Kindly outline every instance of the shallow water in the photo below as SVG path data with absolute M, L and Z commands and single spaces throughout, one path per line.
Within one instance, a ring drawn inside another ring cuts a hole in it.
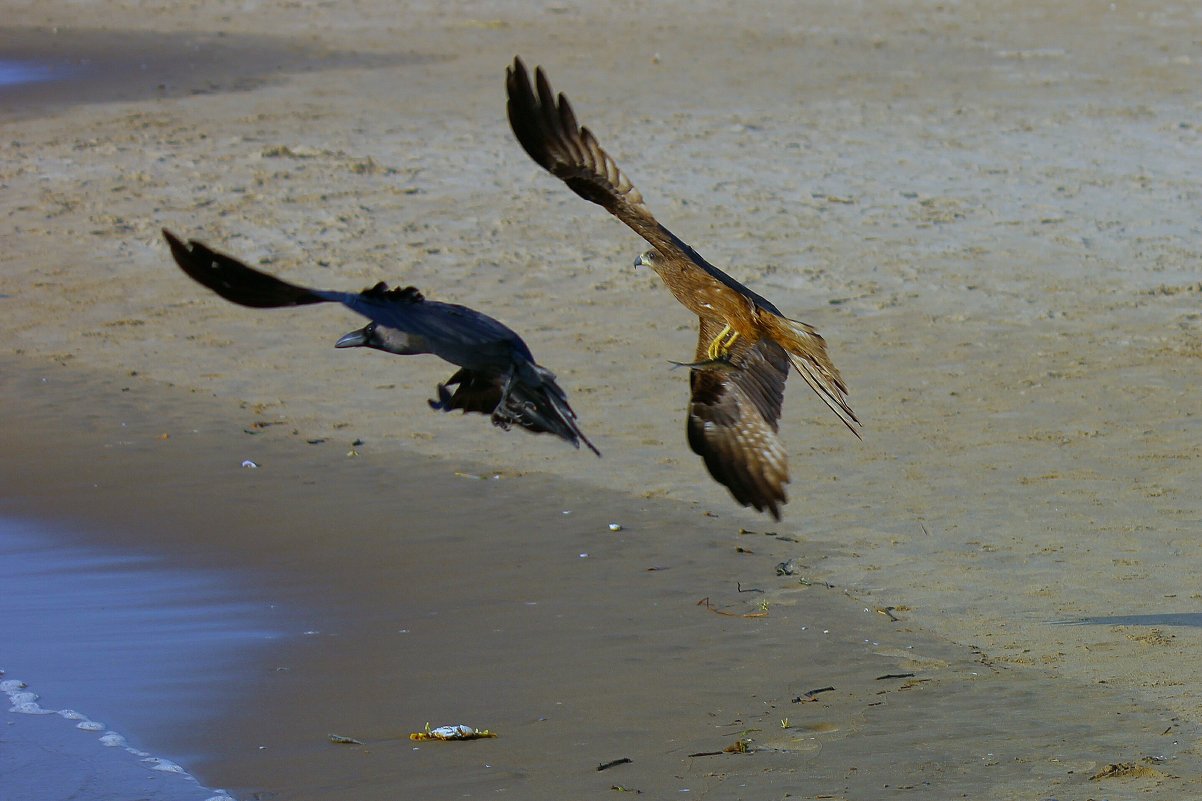
M 423 60 L 415 56 L 389 54 L 380 56 L 334 52 L 270 38 L 215 34 L 150 33 L 58 27 L 54 28 L 0 28 L 0 119 L 35 116 L 73 104 L 125 101 L 248 89 L 279 78 L 282 73 L 359 65 L 384 64 Z
M 162 728 L 202 725 L 214 707 L 199 700 L 221 697 L 220 686 L 232 680 L 241 654 L 272 637 L 264 610 L 237 598 L 231 581 L 212 572 L 172 568 L 159 559 L 133 552 L 105 551 L 63 544 L 61 533 L 31 520 L 0 517 L 0 670 L 0 688 L 6 695 L 0 766 L 6 801 L 75 797 L 95 799 L 139 797 L 161 801 L 226 798 L 225 794 L 202 787 L 178 765 L 191 755 L 160 753 L 154 733 Z
M 1177 613 L 1143 614 L 1127 615 L 1093 616 L 1054 621 L 1057 625 L 1094 625 L 1117 626 L 1179 626 L 1198 627 L 1202 626 L 1202 613 L 1188 612 Z
M 6 87 L 37 83 L 56 79 L 65 76 L 56 73 L 55 69 L 48 65 L 35 62 L 7 60 L 0 60 L 0 87 Z

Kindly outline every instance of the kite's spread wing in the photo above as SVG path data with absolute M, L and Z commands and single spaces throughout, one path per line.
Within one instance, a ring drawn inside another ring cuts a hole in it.
M 754 343 L 737 342 L 725 360 L 706 361 L 707 346 L 719 332 L 720 324 L 702 320 L 695 364 L 690 373 L 691 396 L 688 411 L 688 440 L 693 451 L 702 456 L 711 475 L 728 489 L 739 503 L 770 513 L 779 520 L 780 507 L 788 500 L 783 485 L 789 482 L 787 453 L 777 434 L 784 388 L 790 365 L 787 353 L 773 341 L 764 338 Z

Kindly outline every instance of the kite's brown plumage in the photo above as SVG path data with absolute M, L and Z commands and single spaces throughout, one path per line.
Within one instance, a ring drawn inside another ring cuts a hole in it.
M 691 366 L 688 432 L 690 447 L 701 456 L 713 477 L 728 488 L 737 501 L 779 517 L 779 506 L 787 501 L 783 485 L 788 483 L 787 455 L 777 433 L 785 380 L 791 363 L 825 403 L 858 438 L 858 420 L 846 400 L 846 388 L 827 352 L 823 338 L 810 326 L 784 317 L 775 306 L 712 265 L 657 221 L 644 204 L 642 196 L 586 127 L 580 127 L 566 96 L 554 93 L 541 67 L 536 69 L 533 82 L 519 57 L 507 71 L 508 117 L 517 139 L 535 162 L 562 180 L 580 196 L 607 209 L 654 247 L 640 261 L 655 270 L 676 298 L 700 318 L 700 335 L 696 363 Z

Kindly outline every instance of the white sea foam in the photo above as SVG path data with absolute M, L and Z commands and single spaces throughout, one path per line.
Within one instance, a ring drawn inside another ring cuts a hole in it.
M 166 772 L 181 774 L 186 774 L 186 771 L 178 764 L 166 759 L 155 757 L 145 757 L 141 761 L 147 764 L 151 769 Z
M 23 682 L 15 681 L 7 681 L 2 684 L 13 686 L 11 690 L 6 687 L 0 687 L 7 692 L 11 705 L 9 711 L 21 714 L 39 715 L 54 714 L 57 710 L 49 710 L 42 707 L 37 703 L 39 697 L 36 693 L 23 689 L 28 686 Z
M 99 738 L 100 743 L 107 747 L 127 747 L 127 740 L 121 735 L 113 731 L 109 731 Z
M 20 714 L 37 715 L 46 715 L 53 714 L 55 710 L 46 710 L 33 700 L 29 702 L 17 702 L 11 707 L 9 711 Z
M 125 737 L 114 731 L 108 730 L 104 724 L 90 719 L 87 715 L 71 708 L 57 709 L 46 709 L 38 703 L 39 695 L 29 689 L 25 682 L 13 679 L 0 681 L 0 690 L 8 696 L 11 706 L 9 711 L 22 714 L 57 715 L 68 721 L 77 721 L 76 728 L 89 732 L 104 732 L 98 739 L 101 746 L 121 748 L 141 761 L 148 769 L 177 775 L 196 784 L 195 779 L 180 765 L 170 760 L 152 755 L 129 746 Z M 222 790 L 207 790 L 216 793 L 204 801 L 235 801 Z

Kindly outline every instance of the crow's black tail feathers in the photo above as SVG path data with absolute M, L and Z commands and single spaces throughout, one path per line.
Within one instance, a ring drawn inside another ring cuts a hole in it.
M 540 367 L 536 367 L 542 380 L 538 387 L 514 380 L 507 396 L 502 398 L 505 376 L 463 369 L 458 370 L 445 384 L 437 385 L 438 399 L 429 401 L 431 408 L 447 412 L 458 408 L 465 413 L 472 412 L 490 415 L 493 424 L 506 430 L 516 426 L 534 433 L 550 433 L 579 448 L 581 441 L 597 455 L 602 455 L 577 426 L 575 414 L 567 402 L 565 394 L 555 381 L 553 374 Z

